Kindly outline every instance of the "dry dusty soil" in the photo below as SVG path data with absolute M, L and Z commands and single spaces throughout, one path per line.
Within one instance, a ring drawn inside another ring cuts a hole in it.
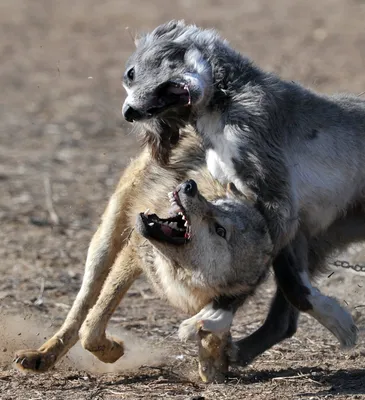
M 139 149 L 137 141 L 121 118 L 121 104 L 125 96 L 120 83 L 124 62 L 133 49 L 133 35 L 172 18 L 183 18 L 201 25 L 216 27 L 241 51 L 249 55 L 261 66 L 320 91 L 347 91 L 358 93 L 365 92 L 365 2 L 361 0 L 258 0 L 182 0 L 178 1 L 152 0 L 62 0 L 0 0 L 0 214 L 0 399 L 214 399 L 359 399 L 365 397 L 365 320 L 364 277 L 336 269 L 330 277 L 325 276 L 318 284 L 323 290 L 338 297 L 354 316 L 361 331 L 358 347 L 348 352 L 341 351 L 335 339 L 314 320 L 302 315 L 297 336 L 273 348 L 245 369 L 236 371 L 226 384 L 203 385 L 197 378 L 194 345 L 180 345 L 176 333 L 178 324 L 185 316 L 157 298 L 143 278 L 134 285 L 111 321 L 111 329 L 125 337 L 128 350 L 126 357 L 115 365 L 101 365 L 78 346 L 52 371 L 44 375 L 23 375 L 11 368 L 12 356 L 16 349 L 38 346 L 60 326 L 80 286 L 87 247 L 101 214 L 122 170 Z M 234 326 L 234 336 L 245 336 L 263 321 L 273 290 L 272 277 L 240 312 Z M 365 253 L 359 249 L 343 256 L 365 262 Z M 59 224 L 55 226 L 53 212 L 59 217 Z

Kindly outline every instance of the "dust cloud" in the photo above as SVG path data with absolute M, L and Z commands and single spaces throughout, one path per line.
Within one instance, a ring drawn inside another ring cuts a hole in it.
M 125 346 L 125 354 L 121 359 L 112 364 L 107 364 L 100 361 L 90 353 L 83 349 L 79 342 L 70 350 L 56 366 L 58 370 L 76 370 L 88 372 L 95 374 L 114 373 L 127 370 L 133 370 L 138 368 L 143 365 L 159 365 L 167 356 L 166 352 L 160 347 L 140 338 L 136 338 L 132 333 L 124 331 L 120 329 L 113 328 L 108 330 L 109 333 L 123 339 Z M 16 316 L 4 314 L 0 314 L 0 363 L 1 369 L 11 369 L 15 351 L 27 349 L 35 349 L 39 347 L 56 332 L 55 327 L 51 327 L 38 318 L 23 316 Z

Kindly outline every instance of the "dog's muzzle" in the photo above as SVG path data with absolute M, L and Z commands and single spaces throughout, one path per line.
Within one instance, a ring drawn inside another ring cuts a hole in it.
M 189 180 L 187 181 L 181 185 L 180 190 L 186 195 L 190 197 L 195 197 L 195 194 L 196 196 L 198 190 L 196 182 L 193 180 Z
M 138 109 L 130 105 L 127 98 L 123 106 L 122 111 L 124 118 L 129 122 L 139 121 L 155 117 L 169 110 L 175 110 L 180 108 L 184 108 L 191 105 L 191 101 L 190 92 L 187 84 L 179 81 L 168 81 L 159 85 L 148 95 L 146 95 L 144 100 Z
M 138 110 L 134 108 L 127 103 L 126 102 L 123 106 L 122 110 L 123 116 L 126 120 L 126 121 L 131 122 L 138 121 L 144 118 L 144 114 Z

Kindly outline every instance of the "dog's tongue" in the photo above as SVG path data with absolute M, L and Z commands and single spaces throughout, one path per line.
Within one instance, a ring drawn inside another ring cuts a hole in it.
M 161 225 L 161 229 L 166 236 L 172 236 L 173 229 L 170 227 L 166 225 Z

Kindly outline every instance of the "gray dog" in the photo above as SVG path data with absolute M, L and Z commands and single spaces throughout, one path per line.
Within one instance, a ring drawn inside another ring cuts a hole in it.
M 319 269 L 308 249 L 308 240 L 325 232 L 334 224 L 340 224 L 342 234 L 352 237 L 356 229 L 356 239 L 365 238 L 365 229 L 363 212 L 365 181 L 365 102 L 356 96 L 324 96 L 309 90 L 296 83 L 283 80 L 273 74 L 262 71 L 250 60 L 234 50 L 212 30 L 204 30 L 180 21 L 172 21 L 157 28 L 137 41 L 137 49 L 128 61 L 123 83 L 128 95 L 123 106 L 123 114 L 126 120 L 143 125 L 145 140 L 151 147 L 153 155 L 162 163 L 167 162 L 171 149 L 179 139 L 179 128 L 191 123 L 204 140 L 208 168 L 212 175 L 222 183 L 232 182 L 243 194 L 248 189 L 255 193 L 257 207 L 266 219 L 274 246 L 273 266 L 278 286 L 267 320 L 256 334 L 238 343 L 238 362 L 245 363 L 274 344 L 295 332 L 299 311 L 308 312 L 332 332 L 345 347 L 356 343 L 357 331 L 350 315 L 342 313 L 336 301 L 323 295 L 310 284 L 310 277 Z M 214 308 L 227 311 L 227 330 L 235 311 L 245 298 L 219 297 L 213 304 Z

